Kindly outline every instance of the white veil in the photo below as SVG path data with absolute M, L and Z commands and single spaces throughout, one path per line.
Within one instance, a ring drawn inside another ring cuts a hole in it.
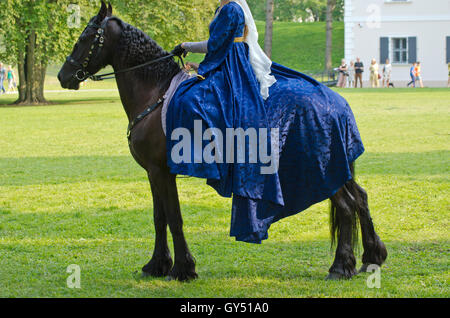
M 245 22 L 248 28 L 248 34 L 245 40 L 249 47 L 250 62 L 257 79 L 260 84 L 260 91 L 263 98 L 265 101 L 269 96 L 269 89 L 276 81 L 274 76 L 270 75 L 271 71 L 272 62 L 259 45 L 258 40 L 258 34 L 255 22 L 252 15 L 251 11 L 246 1 L 247 0 L 232 0 L 241 6 L 245 15 Z

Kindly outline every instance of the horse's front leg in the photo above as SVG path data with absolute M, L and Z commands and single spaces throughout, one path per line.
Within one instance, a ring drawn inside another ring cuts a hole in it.
M 156 187 L 152 184 L 150 176 L 149 177 L 153 199 L 154 213 L 155 239 L 155 246 L 152 258 L 142 269 L 144 274 L 155 277 L 160 277 L 167 276 L 173 265 L 173 263 L 167 241 L 167 221 L 164 209 L 163 201 L 158 194 L 158 192 L 153 188 Z
M 195 271 L 195 261 L 190 252 L 183 232 L 183 222 L 180 209 L 176 183 L 176 176 L 163 169 L 155 168 L 150 171 L 150 178 L 155 191 L 162 201 L 166 219 L 170 229 L 173 239 L 175 258 L 174 266 L 169 273 L 169 278 L 184 281 L 196 278 L 198 277 Z

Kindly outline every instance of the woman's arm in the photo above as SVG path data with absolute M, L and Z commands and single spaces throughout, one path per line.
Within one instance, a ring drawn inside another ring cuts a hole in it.
M 209 40 L 208 41 L 208 53 L 217 54 L 215 53 L 226 52 L 233 44 L 234 40 L 234 36 L 238 27 L 239 20 L 239 15 L 244 13 L 238 10 L 238 6 L 236 3 L 236 7 L 230 3 L 224 6 L 221 10 L 217 17 L 217 22 L 214 27 L 211 31 Z
M 240 29 L 244 27 L 245 23 L 244 13 L 243 12 L 239 5 L 234 2 L 230 2 L 222 8 L 220 12 L 213 23 L 213 25 L 210 30 L 210 37 L 207 43 L 207 49 L 208 53 L 206 56 L 204 61 L 200 64 L 199 73 L 200 77 L 205 77 L 208 73 L 214 69 L 224 61 L 233 46 L 235 37 Z
M 201 53 L 205 54 L 208 53 L 208 40 L 200 42 L 186 42 L 182 44 L 182 48 L 183 48 L 187 51 L 193 53 Z

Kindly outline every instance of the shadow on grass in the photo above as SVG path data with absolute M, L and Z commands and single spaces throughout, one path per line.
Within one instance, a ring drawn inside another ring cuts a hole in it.
M 0 158 L 0 185 L 5 186 L 56 184 L 91 181 L 112 180 L 116 182 L 135 182 L 137 177 L 144 178 L 144 172 L 134 161 L 131 156 L 94 156 L 48 157 L 4 158 Z M 423 153 L 367 153 L 356 163 L 357 175 L 392 175 L 416 177 L 421 176 L 442 176 L 443 180 L 448 180 L 442 175 L 450 173 L 450 151 L 443 150 Z
M 66 106 L 71 105 L 76 106 L 92 104 L 96 104 L 99 102 L 105 103 L 108 102 L 115 103 L 119 102 L 118 97 L 93 97 L 89 97 L 83 98 L 80 97 L 68 99 L 62 99 L 58 98 L 52 99 L 47 99 L 48 104 L 40 105 L 16 105 L 12 104 L 15 100 L 11 99 L 11 100 L 4 99 L 0 100 L 0 108 L 20 108 L 25 107 L 30 108 L 34 107 L 57 106 L 65 105 Z
M 193 282 L 197 284 L 220 282 L 235 282 L 229 288 L 250 288 L 256 285 L 268 285 L 275 283 L 297 284 L 301 281 L 308 282 L 321 282 L 326 285 L 343 285 L 347 282 L 325 282 L 324 279 L 335 256 L 329 251 L 329 241 L 321 239 L 315 240 L 284 242 L 266 241 L 261 245 L 251 245 L 239 242 L 232 242 L 215 233 L 207 235 L 200 235 L 188 240 L 197 262 L 196 270 L 200 278 Z M 27 240 L 16 242 L 2 242 L 1 245 L 7 257 L 4 263 L 15 262 L 15 258 L 20 259 L 22 254 L 26 254 L 32 262 L 25 264 L 16 263 L 15 270 L 26 271 L 27 266 L 33 266 L 32 259 L 45 259 L 48 255 L 52 255 L 52 264 L 62 264 L 61 268 L 73 259 L 86 261 L 83 270 L 84 275 L 116 280 L 125 280 L 127 285 L 132 281 L 140 283 L 164 281 L 164 278 L 156 278 L 141 275 L 141 267 L 149 261 L 153 247 L 154 239 L 142 236 L 135 239 L 119 238 L 113 239 L 76 241 L 72 239 L 51 241 L 41 245 L 39 241 Z M 386 242 L 389 254 L 388 258 L 382 269 L 383 285 L 395 290 L 400 283 L 419 294 L 424 287 L 424 281 L 429 285 L 445 285 L 445 273 L 448 268 L 448 259 L 441 256 L 449 253 L 450 243 L 445 240 L 423 242 L 408 242 L 392 241 Z M 167 286 L 153 284 L 152 288 L 162 296 Z M 360 274 L 347 283 L 351 285 L 354 280 L 365 280 L 369 274 Z M 361 266 L 361 255 L 357 255 L 357 267 Z M 177 282 L 165 282 L 168 284 L 177 286 Z
M 325 277 L 334 257 L 330 249 L 330 242 L 317 234 L 317 238 L 305 238 L 298 223 L 290 221 L 295 234 L 283 236 L 277 227 L 273 228 L 270 238 L 261 245 L 256 245 L 236 242 L 228 236 L 228 211 L 218 212 L 209 205 L 186 204 L 187 209 L 200 211 L 198 215 L 185 215 L 185 231 L 190 248 L 197 261 L 197 271 L 200 277 L 192 285 L 166 281 L 162 278 L 142 277 L 139 269 L 150 260 L 155 237 L 149 201 L 149 208 L 126 209 L 110 206 L 104 208 L 81 206 L 79 211 L 69 211 L 50 213 L 21 213 L 5 208 L 0 208 L 0 248 L 4 256 L 0 259 L 3 274 L 13 277 L 21 276 L 32 271 L 36 277 L 54 275 L 46 284 L 59 284 L 60 275 L 64 275 L 67 264 L 81 264 L 83 272 L 84 292 L 99 293 L 108 286 L 123 288 L 126 292 L 164 297 L 176 297 L 198 293 L 201 286 L 208 287 L 205 296 L 214 297 L 221 295 L 254 295 L 255 289 L 262 288 L 259 292 L 273 294 L 274 288 L 281 288 L 294 298 L 314 290 L 319 295 L 328 294 L 328 288 L 339 286 L 339 290 L 329 291 L 338 296 L 343 292 L 351 293 L 357 286 L 359 292 L 366 290 L 365 281 L 369 275 L 362 274 L 347 282 L 324 282 Z M 438 290 L 446 290 L 445 274 L 448 270 L 449 263 L 450 241 L 443 239 L 431 241 L 414 242 L 410 241 L 385 241 L 389 254 L 386 265 L 382 268 L 383 290 L 387 296 L 440 295 Z M 357 257 L 357 267 L 361 265 L 361 251 Z M 36 279 L 32 284 L 39 289 L 40 280 Z

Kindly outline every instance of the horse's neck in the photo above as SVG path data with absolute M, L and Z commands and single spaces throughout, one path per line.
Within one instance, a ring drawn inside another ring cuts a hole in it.
M 140 80 L 132 72 L 117 75 L 116 80 L 121 100 L 124 108 L 129 120 L 130 121 L 134 119 L 150 105 L 156 102 L 164 93 L 164 89 L 162 89 L 157 85 Z M 113 66 L 115 71 L 119 71 L 120 69 Z
M 159 78 L 164 78 L 165 83 L 159 82 L 155 79 L 145 79 L 145 77 L 139 76 L 137 74 L 140 70 L 123 73 L 116 76 L 116 80 L 122 103 L 127 114 L 129 121 L 133 120 L 149 106 L 155 103 L 165 93 L 177 71 L 172 68 L 168 67 L 166 74 L 162 74 Z M 120 55 L 122 53 L 115 53 L 113 55 L 111 64 L 115 72 L 125 69 L 128 67 L 138 65 L 143 62 L 134 61 L 136 57 L 124 57 Z M 150 54 L 146 57 L 151 60 L 156 58 L 159 56 L 153 56 L 152 58 Z

